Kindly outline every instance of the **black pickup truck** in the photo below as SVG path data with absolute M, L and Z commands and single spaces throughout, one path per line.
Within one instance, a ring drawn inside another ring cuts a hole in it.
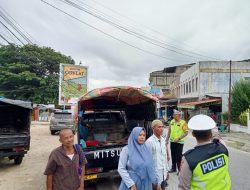
M 127 145 L 127 142 L 130 132 L 134 126 L 140 126 L 145 127 L 147 136 L 151 136 L 152 132 L 150 126 L 152 120 L 156 118 L 156 101 L 157 99 L 148 92 L 139 88 L 127 87 L 107 87 L 109 88 L 96 89 L 83 96 L 78 103 L 78 143 L 80 143 L 85 151 L 88 162 L 86 166 L 86 172 L 85 181 L 95 180 L 99 178 L 114 177 L 118 175 L 117 169 L 118 165 L 120 152 L 125 145 Z
M 0 98 L 0 158 L 7 157 L 10 159 L 14 159 L 14 163 L 17 165 L 21 164 L 24 156 L 29 149 L 30 145 L 30 133 L 31 113 L 32 107 L 30 102 L 26 102 L 17 100 L 13 100 L 1 97 Z

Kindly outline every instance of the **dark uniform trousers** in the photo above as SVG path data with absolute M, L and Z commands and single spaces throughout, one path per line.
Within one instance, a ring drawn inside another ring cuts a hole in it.
M 179 172 L 180 170 L 180 166 L 182 158 L 182 156 L 183 148 L 184 144 L 172 142 L 170 144 L 171 151 L 172 165 L 172 170 L 176 171 L 174 170 L 176 170 L 176 164 Z

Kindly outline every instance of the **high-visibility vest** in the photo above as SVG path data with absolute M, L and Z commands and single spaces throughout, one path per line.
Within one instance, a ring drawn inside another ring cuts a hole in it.
M 231 181 L 230 176 L 228 170 L 228 152 L 227 148 L 223 145 L 219 143 L 209 143 L 209 144 L 198 146 L 184 154 L 186 160 L 189 166 L 192 171 L 192 178 L 190 188 L 190 190 L 230 190 L 231 186 Z
M 170 126 L 171 127 L 170 140 L 172 142 L 174 142 L 174 140 L 182 136 L 185 132 L 183 129 L 183 127 L 186 123 L 185 121 L 181 119 L 178 123 L 173 119 L 172 121 L 171 119 Z M 184 144 L 184 142 L 185 138 L 182 138 L 182 140 L 181 138 L 179 142 L 178 140 L 178 143 L 183 144 Z

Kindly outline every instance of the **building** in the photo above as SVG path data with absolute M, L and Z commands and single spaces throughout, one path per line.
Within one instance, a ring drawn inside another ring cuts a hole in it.
M 149 79 L 151 88 L 157 88 L 162 90 L 162 92 L 164 95 L 165 96 L 171 95 L 171 89 L 170 91 L 171 84 L 179 78 L 181 74 L 182 73 L 194 65 L 195 64 L 189 64 L 185 65 L 182 65 L 170 67 L 167 67 L 162 70 L 159 71 L 155 71 L 151 73 Z
M 194 112 L 194 110 L 204 113 L 208 113 L 209 109 L 215 112 L 221 112 L 223 113 L 228 111 L 228 99 L 230 70 L 230 66 L 229 61 L 200 61 L 181 74 L 179 82 L 172 85 L 171 92 L 177 97 L 178 101 L 178 107 L 181 109 L 188 109 Z M 250 80 L 250 61 L 236 61 L 232 62 L 231 69 L 231 78 L 232 86 L 237 81 L 242 79 L 246 80 Z
M 179 81 L 180 75 L 185 71 L 194 65 L 195 64 L 186 64 L 188 65 L 184 65 L 169 67 L 164 68 L 163 70 L 157 71 L 150 73 L 149 82 L 150 80 L 150 92 L 158 97 L 160 102 L 161 108 L 159 116 L 161 117 L 161 116 L 165 117 L 165 120 L 168 116 L 172 115 L 172 110 L 177 107 L 177 100 L 173 93 L 171 93 L 171 86 L 174 82 Z

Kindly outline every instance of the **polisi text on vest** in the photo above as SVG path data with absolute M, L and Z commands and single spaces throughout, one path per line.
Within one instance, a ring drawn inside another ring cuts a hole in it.
M 201 163 L 201 167 L 203 174 L 205 174 L 217 169 L 222 167 L 226 164 L 225 161 L 224 156 L 220 156 L 220 157 L 215 158 L 206 162 L 202 164 Z

